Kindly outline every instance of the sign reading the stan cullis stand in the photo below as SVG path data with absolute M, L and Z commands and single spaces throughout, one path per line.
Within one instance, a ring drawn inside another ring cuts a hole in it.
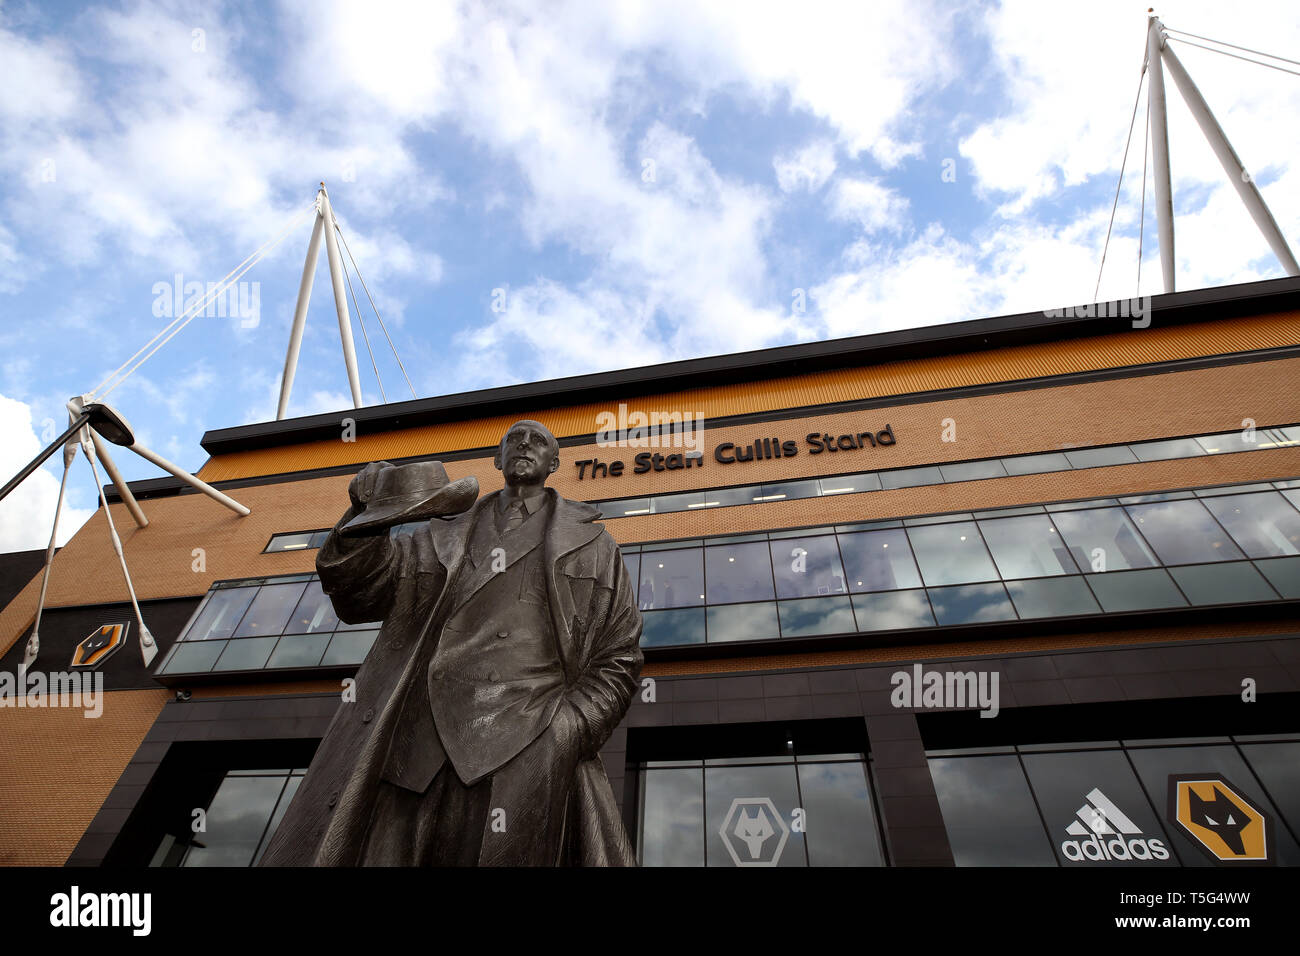
M 759 437 L 745 443 L 724 442 L 714 447 L 712 457 L 717 464 L 724 465 L 793 457 L 800 453 L 800 444 L 797 440 L 778 437 Z M 896 438 L 890 425 L 886 424 L 883 429 L 839 434 L 812 432 L 804 436 L 803 445 L 809 455 L 859 451 L 863 449 L 896 445 Z M 642 451 L 632 458 L 631 474 L 704 467 L 705 455 L 690 442 L 678 442 L 679 451 Z M 623 477 L 628 463 L 621 459 L 603 460 L 599 456 L 575 461 L 579 481 L 586 478 Z M 669 442 L 680 435 L 653 437 L 662 446 L 669 446 Z M 635 436 L 617 443 L 635 448 L 637 442 Z

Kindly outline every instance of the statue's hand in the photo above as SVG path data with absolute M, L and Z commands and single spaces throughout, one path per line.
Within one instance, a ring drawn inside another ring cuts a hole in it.
M 367 463 L 351 481 L 348 489 L 349 495 L 354 511 L 359 512 L 363 510 L 373 495 L 378 476 L 386 469 L 397 467 L 385 461 Z

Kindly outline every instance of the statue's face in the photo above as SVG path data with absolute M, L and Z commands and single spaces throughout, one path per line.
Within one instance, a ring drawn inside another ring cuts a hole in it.
M 533 421 L 521 421 L 512 425 L 502 440 L 494 460 L 495 467 L 502 471 L 508 485 L 527 485 L 544 484 L 548 476 L 559 467 L 558 442 L 545 426 Z

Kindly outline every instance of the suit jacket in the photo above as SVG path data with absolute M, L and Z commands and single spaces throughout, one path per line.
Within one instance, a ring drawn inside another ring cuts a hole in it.
M 411 690 L 424 681 L 442 629 L 452 612 L 451 587 L 465 564 L 469 535 L 481 510 L 494 508 L 499 492 L 480 498 L 470 510 L 448 521 L 434 519 L 411 535 L 347 540 L 333 532 L 317 556 L 317 570 L 342 622 L 355 623 L 384 619 L 380 634 L 356 677 L 353 702 L 342 702 L 260 865 L 355 865 L 360 858 L 378 784 Z M 598 753 L 627 710 L 638 683 L 643 658 L 639 646 L 642 622 L 618 547 L 602 525 L 592 523 L 599 511 L 585 503 L 569 501 L 546 489 L 553 510 L 544 543 L 544 570 L 549 609 L 566 686 L 563 695 L 580 740 L 580 756 L 570 788 L 567 860 L 585 865 L 635 865 L 634 855 Z M 349 510 L 334 531 L 352 517 Z

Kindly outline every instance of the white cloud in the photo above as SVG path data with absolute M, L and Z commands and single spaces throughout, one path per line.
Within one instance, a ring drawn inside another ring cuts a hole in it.
M 836 170 L 836 162 L 833 144 L 826 140 L 818 140 L 797 151 L 778 156 L 773 161 L 779 187 L 783 192 L 790 193 L 800 189 L 817 192 Z
M 31 475 L 0 503 L 0 553 L 47 548 L 54 516 L 60 481 L 54 472 L 62 473 L 62 453 L 56 451 L 46 464 Z M 7 482 L 66 427 L 66 422 L 42 424 L 38 435 L 29 405 L 0 394 L 0 469 L 1 481 Z M 94 514 L 93 510 L 71 507 L 69 499 L 78 491 L 88 485 L 95 494 L 84 457 L 79 455 L 82 465 L 74 461 L 68 477 L 69 490 L 60 519 L 56 546 L 62 546 Z
M 836 182 L 830 200 L 830 210 L 833 218 L 858 222 L 867 234 L 884 230 L 897 231 L 905 226 L 909 204 L 908 200 L 878 181 L 844 177 Z

